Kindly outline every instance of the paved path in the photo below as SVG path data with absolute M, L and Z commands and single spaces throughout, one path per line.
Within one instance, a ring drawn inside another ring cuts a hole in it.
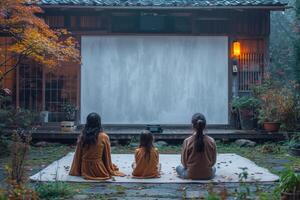
M 83 199 L 112 199 L 121 200 L 125 199 L 132 200 L 150 199 L 148 200 L 157 199 L 168 200 L 191 199 L 198 199 L 205 198 L 208 194 L 208 190 L 213 187 L 213 190 L 218 193 L 224 191 L 225 187 L 229 194 L 228 200 L 234 199 L 234 193 L 237 188 L 241 188 L 239 184 L 232 184 L 232 183 L 224 185 L 222 184 L 213 185 L 201 184 L 112 184 L 101 184 L 99 183 L 90 185 L 90 188 L 83 190 L 81 195 L 76 195 L 72 198 L 76 200 Z M 273 183 L 264 183 L 259 186 L 260 190 L 271 190 L 275 187 Z M 249 187 L 254 196 L 258 187 L 254 184 L 250 184 Z

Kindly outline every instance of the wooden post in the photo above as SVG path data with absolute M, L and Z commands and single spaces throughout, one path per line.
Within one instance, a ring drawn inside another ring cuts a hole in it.
M 45 103 L 45 94 L 46 84 L 45 80 L 46 76 L 44 67 L 42 67 L 42 111 L 45 111 L 46 110 Z
M 16 108 L 20 108 L 20 101 L 19 103 L 20 99 L 20 93 L 19 89 L 20 91 L 20 85 L 19 87 L 20 81 L 20 74 L 19 76 L 20 71 L 20 67 L 17 67 L 16 70 Z

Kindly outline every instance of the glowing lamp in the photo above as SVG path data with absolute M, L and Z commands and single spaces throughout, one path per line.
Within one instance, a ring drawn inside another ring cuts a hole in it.
M 236 57 L 240 56 L 241 52 L 241 47 L 240 42 L 235 41 L 234 43 L 233 41 L 233 56 Z

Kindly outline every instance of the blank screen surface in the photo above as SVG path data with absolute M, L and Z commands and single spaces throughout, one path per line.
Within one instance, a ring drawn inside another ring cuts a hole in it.
M 86 116 L 91 112 L 96 112 L 101 115 L 103 123 L 110 124 L 189 124 L 193 113 L 200 112 L 206 116 L 208 124 L 228 124 L 228 38 L 221 36 L 187 36 L 82 36 L 81 51 L 82 56 L 81 79 L 81 122 L 85 123 Z

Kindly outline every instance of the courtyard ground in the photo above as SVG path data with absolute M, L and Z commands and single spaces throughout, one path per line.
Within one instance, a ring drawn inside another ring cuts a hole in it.
M 59 198 L 62 199 L 143 199 L 194 199 L 205 198 L 210 193 L 214 192 L 229 197 L 226 199 L 242 199 L 242 195 L 249 189 L 253 198 L 262 199 L 268 199 L 277 198 L 274 190 L 277 184 L 275 183 L 268 183 L 238 184 L 234 183 L 226 184 L 163 184 L 132 184 L 102 183 L 62 183 L 64 187 L 68 188 L 72 191 Z M 234 142 L 225 142 L 217 141 L 218 153 L 235 153 L 245 157 L 253 161 L 260 166 L 267 168 L 272 172 L 279 175 L 287 167 L 300 168 L 300 158 L 289 155 L 287 146 L 283 143 L 263 143 L 259 144 L 254 147 L 238 147 Z M 27 165 L 28 175 L 34 174 L 52 162 L 60 158 L 76 148 L 74 145 L 61 144 L 55 143 L 46 143 L 39 147 L 35 146 L 31 146 L 30 154 L 27 160 Z M 122 146 L 120 145 L 112 147 L 112 153 L 134 153 L 135 143 Z M 171 153 L 178 154 L 181 150 L 181 144 L 165 146 L 157 146 L 161 154 L 166 153 Z M 2 187 L 5 187 L 5 166 L 9 161 L 9 156 L 2 156 L 0 159 L 0 178 Z M 38 183 L 31 183 L 32 186 L 37 186 Z M 48 197 L 48 199 L 58 199 L 55 197 Z

